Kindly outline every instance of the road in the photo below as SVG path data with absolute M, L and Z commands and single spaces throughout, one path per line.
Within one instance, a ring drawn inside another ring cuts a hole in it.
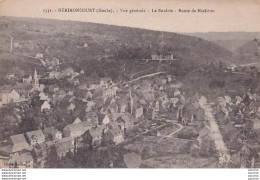
M 205 111 L 205 114 L 206 118 L 208 121 L 211 129 L 212 137 L 213 138 L 215 142 L 216 148 L 219 154 L 219 163 L 220 165 L 224 165 L 228 162 L 230 161 L 230 155 L 229 150 L 226 146 L 225 141 L 224 143 L 223 137 L 219 129 L 219 127 L 213 114 L 212 113 L 213 110 L 210 104 L 207 104 L 202 107 Z
M 131 75 L 129 75 L 130 79 L 131 81 L 133 77 L 138 74 L 144 72 L 148 71 L 155 68 L 156 67 L 151 67 L 153 68 L 148 69 L 135 73 Z
M 174 138 L 172 136 L 177 133 L 183 129 L 183 126 L 181 124 L 174 122 L 171 121 L 173 120 L 166 120 L 166 122 L 171 122 L 175 125 L 179 126 L 179 129 L 176 130 L 169 134 L 164 136 L 160 139 L 159 138 L 158 143 L 163 139 L 170 138 Z
M 124 84 L 127 83 L 131 83 L 138 80 L 142 78 L 149 77 L 160 74 L 163 74 L 167 72 L 155 72 L 157 73 L 152 73 L 147 75 L 141 76 L 135 79 L 131 80 L 127 82 L 122 83 Z

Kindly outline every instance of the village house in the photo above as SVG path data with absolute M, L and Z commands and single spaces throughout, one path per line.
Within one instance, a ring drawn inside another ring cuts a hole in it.
M 24 134 L 20 134 L 16 135 L 10 136 L 10 143 L 12 147 L 11 153 L 12 151 L 12 153 L 20 151 L 28 148 L 29 146 L 29 145 L 26 139 L 25 138 Z
M 173 107 L 176 107 L 176 103 L 180 100 L 179 99 L 175 97 L 176 98 L 170 98 L 170 103 L 172 103 Z
M 49 74 L 49 78 L 52 79 L 58 79 L 60 75 L 60 73 L 56 71 L 51 71 Z
M 176 82 L 171 82 L 170 85 L 171 88 L 179 88 L 183 86 L 183 83 L 182 83 L 178 81 Z
M 64 127 L 63 132 L 64 136 L 67 137 L 72 137 L 74 138 L 82 136 L 86 131 L 92 128 L 92 127 L 91 123 L 87 121 L 82 121 L 84 122 L 80 122 L 75 124 L 68 124 L 68 125 Z
M 116 100 L 118 101 L 116 102 L 118 106 L 119 110 L 119 113 L 125 113 L 127 111 L 128 103 L 127 99 L 118 99 L 120 100 Z
M 102 126 L 97 127 L 93 129 L 88 130 L 83 136 L 83 141 L 88 144 L 91 145 L 100 145 L 102 142 L 103 134 L 106 127 L 107 126 L 102 125 Z
M 40 92 L 39 95 L 41 101 L 48 101 L 49 103 L 50 99 L 44 92 Z
M 117 121 L 117 119 L 114 121 L 112 121 L 107 125 L 108 129 L 119 128 L 123 133 L 125 129 L 124 122 L 120 121 Z
M 172 76 L 170 75 L 165 76 L 167 77 L 168 84 L 169 83 L 173 82 L 172 81 Z
M 160 110 L 160 104 L 161 104 L 159 100 L 158 100 L 154 102 L 154 106 L 155 112 L 159 112 Z
M 98 113 L 98 120 L 100 125 L 104 124 L 106 124 L 104 125 L 109 124 L 110 120 L 109 116 L 106 114 L 102 114 Z
M 98 124 L 98 116 L 96 112 L 90 111 L 91 112 L 87 112 L 85 115 L 85 120 L 91 123 L 93 127 L 96 127 Z
M 11 155 L 8 161 L 9 168 L 33 168 L 33 159 L 32 155 L 28 152 L 24 153 L 20 153 L 22 154 L 16 153 Z
M 157 84 L 162 85 L 167 83 L 167 78 L 166 78 L 163 76 L 156 78 L 155 80 Z
M 45 110 L 50 110 L 51 108 L 50 103 L 49 105 L 48 101 L 44 101 L 42 105 L 41 106 L 41 112 L 43 112 Z
M 117 128 L 110 129 L 106 132 L 108 133 L 105 133 L 103 138 L 104 140 L 104 142 L 106 142 L 110 144 L 114 144 L 116 145 L 124 141 L 124 136 L 120 128 L 119 127 Z
M 240 96 L 237 96 L 235 97 L 236 101 L 236 105 L 240 104 L 243 100 Z
M 217 99 L 219 106 L 223 108 L 224 107 L 226 107 L 226 102 L 225 98 L 221 97 L 218 97 Z
M 7 87 L 7 88 L 0 91 L 0 102 L 2 102 L 2 104 L 7 104 L 11 102 L 11 101 L 16 102 L 18 102 L 20 99 L 20 94 L 18 94 L 15 90 L 11 90 L 11 89 Z
M 91 112 L 94 108 L 96 104 L 94 101 L 88 101 L 86 105 L 85 113 L 86 112 Z
M 133 113 L 134 113 L 134 117 L 137 119 L 143 116 L 143 108 L 144 107 L 140 106 L 136 108 L 134 108 Z
M 117 90 L 117 89 L 118 88 L 114 87 L 105 88 L 103 86 L 102 90 L 103 94 L 103 98 L 113 97 L 116 96 Z
M 134 122 L 132 118 L 131 114 L 127 113 L 128 114 L 123 114 L 122 116 L 118 117 L 116 121 L 120 123 L 121 122 L 125 123 L 124 124 L 124 128 L 127 130 L 128 130 L 134 127 Z
M 76 106 L 75 106 L 73 102 L 71 102 L 69 106 L 66 108 L 70 111 L 74 111 Z
M 108 111 L 112 114 L 118 113 L 118 109 L 119 109 L 117 104 L 114 102 L 115 103 L 111 103 L 108 108 Z
M 108 84 L 112 83 L 112 79 L 109 77 L 104 77 L 106 78 L 101 78 L 100 81 L 100 85 L 110 85 Z
M 43 58 L 43 54 L 41 53 L 37 53 L 36 56 L 36 58 Z
M 155 109 L 153 108 L 149 108 L 144 115 L 145 115 L 146 119 L 153 120 L 155 119 L 156 113 Z
M 180 95 L 181 94 L 180 90 L 176 89 L 174 92 L 174 96 Z
M 59 65 L 59 59 L 53 57 L 51 58 L 46 58 L 45 60 L 45 64 L 46 62 L 47 66 Z
M 15 73 L 10 72 L 12 73 L 7 73 L 6 76 L 7 79 L 10 80 L 14 78 L 15 78 Z
M 32 76 L 30 74 L 28 78 L 24 78 L 23 77 L 22 82 L 26 84 L 31 84 L 32 80 Z
M 61 72 L 61 76 L 72 76 L 74 72 L 72 68 L 68 68 L 66 69 Z
M 28 140 L 30 143 L 30 145 L 34 146 L 34 145 L 43 143 L 44 141 L 45 143 L 45 137 L 42 131 L 43 130 L 34 130 L 36 131 L 31 131 L 26 133 L 26 136 Z
M 88 91 L 86 94 L 86 100 L 88 101 L 92 101 L 93 99 L 92 100 L 93 95 L 92 95 L 91 91 Z
M 16 83 L 16 86 L 15 84 L 14 88 L 21 96 L 26 98 L 30 97 L 30 94 L 33 90 L 33 86 L 30 84 Z
M 62 132 L 61 132 L 55 128 L 53 127 L 49 127 L 51 128 L 44 128 L 43 132 L 45 136 L 45 140 L 46 142 L 49 141 L 53 141 L 62 139 Z
M 252 125 L 252 129 L 256 131 L 256 130 L 260 130 L 260 119 L 256 118 L 252 119 L 250 119 L 250 121 Z
M 224 95 L 224 98 L 227 104 L 230 104 L 232 100 L 231 97 L 226 95 L 225 97 Z
M 61 100 L 67 96 L 65 95 L 67 95 L 65 91 L 60 89 L 61 90 L 59 90 L 53 95 L 53 99 L 54 98 L 58 100 Z
M 68 138 L 63 138 L 55 143 L 54 145 L 56 148 L 57 154 L 59 158 L 64 157 L 68 152 L 72 152 L 72 154 L 77 147 L 75 146 L 77 146 L 77 142 L 75 141 L 71 138 L 67 137 Z
M 77 124 L 83 122 L 77 117 L 73 122 L 72 124 Z

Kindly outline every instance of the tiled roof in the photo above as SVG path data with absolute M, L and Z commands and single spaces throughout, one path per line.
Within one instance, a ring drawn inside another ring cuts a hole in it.
M 43 130 L 38 130 L 29 132 L 26 133 L 29 139 L 37 139 L 44 138 L 45 137 L 42 131 Z
M 27 143 L 27 142 L 24 135 L 22 134 L 17 134 L 19 135 L 14 135 L 10 137 L 13 143 L 14 144 L 23 143 Z

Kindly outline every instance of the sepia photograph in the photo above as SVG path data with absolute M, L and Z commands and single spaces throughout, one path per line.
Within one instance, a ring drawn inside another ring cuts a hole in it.
M 0 0 L 0 169 L 61 168 L 181 168 L 260 168 L 260 1 L 256 0 L 233 1 L 197 0 L 151 1 L 147 0 L 135 1 L 121 1 L 59 0 L 55 1 L 45 0 Z

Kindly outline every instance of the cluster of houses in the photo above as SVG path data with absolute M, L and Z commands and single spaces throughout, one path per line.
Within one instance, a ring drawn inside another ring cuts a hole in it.
M 36 69 L 32 78 L 31 74 L 29 77 L 22 78 L 22 83 L 18 82 L 13 86 L 10 85 L 1 87 L 0 92 L 0 107 L 11 102 L 19 102 L 26 101 L 28 98 L 31 92 L 32 92 L 35 90 L 39 90 L 40 86 L 39 84 L 39 80 Z M 14 78 L 14 73 L 12 76 L 9 74 L 8 73 L 7 78 Z
M 260 161 L 259 156 L 260 148 L 259 144 L 260 122 L 260 100 L 259 96 L 248 91 L 241 96 L 235 96 L 231 97 L 227 95 L 223 97 L 218 97 L 216 100 L 216 116 L 218 120 L 224 136 L 229 148 L 233 151 L 239 151 L 240 157 L 241 167 L 259 167 L 259 163 Z
M 33 96 L 37 96 L 39 102 L 39 115 L 43 114 L 47 115 L 51 112 L 55 113 L 56 107 L 62 107 L 62 110 L 73 115 L 67 124 L 61 130 L 56 127 L 43 127 L 39 130 L 13 136 L 10 137 L 9 145 L 0 147 L 0 152 L 8 153 L 9 161 L 8 166 L 14 166 L 11 162 L 16 161 L 15 166 L 25 165 L 27 167 L 32 167 L 31 160 L 31 156 L 35 162 L 44 162 L 44 157 L 47 153 L 48 148 L 55 146 L 59 157 L 65 156 L 67 152 L 76 152 L 77 148 L 83 146 L 116 145 L 122 143 L 125 139 L 127 133 L 137 126 L 140 121 L 145 120 L 160 120 L 160 115 L 165 114 L 168 119 L 179 120 L 180 123 L 193 125 L 202 127 L 198 139 L 200 139 L 198 146 L 203 147 L 208 151 L 209 150 L 208 143 L 213 141 L 210 137 L 205 128 L 203 129 L 205 122 L 205 113 L 201 106 L 206 101 L 205 97 L 201 97 L 197 95 L 187 98 L 181 89 L 183 84 L 170 75 L 164 75 L 149 79 L 142 79 L 131 84 L 119 85 L 113 82 L 111 78 L 102 78 L 98 81 L 87 82 L 82 80 L 85 72 L 75 73 L 71 67 L 60 72 L 52 70 L 46 78 L 51 79 L 67 78 L 71 86 L 64 89 L 60 84 L 49 84 L 39 85 L 39 80 L 36 69 L 33 77 L 23 78 L 21 85 L 33 87 L 25 97 L 33 99 L 30 95 L 34 92 Z M 17 90 L 10 95 L 11 99 L 15 101 L 20 98 Z M 24 89 L 20 88 L 20 93 Z M 193 134 L 198 135 L 198 133 Z

